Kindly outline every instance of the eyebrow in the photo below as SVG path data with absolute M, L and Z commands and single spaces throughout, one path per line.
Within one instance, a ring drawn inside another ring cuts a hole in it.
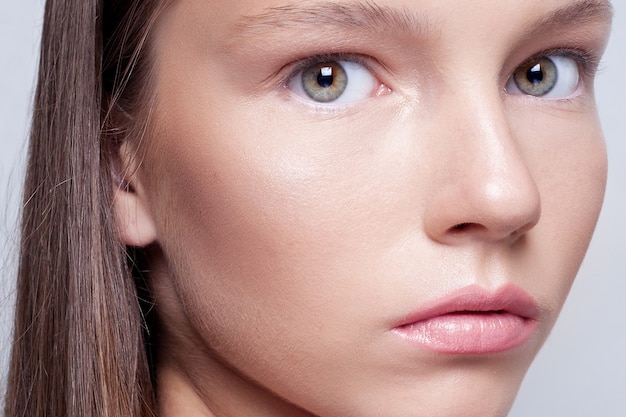
M 427 31 L 430 25 L 428 18 L 424 15 L 406 8 L 396 8 L 377 4 L 374 0 L 343 3 L 324 1 L 310 4 L 295 3 L 270 7 L 258 14 L 243 16 L 236 25 L 237 29 L 258 34 L 279 29 L 301 29 L 320 30 L 330 28 L 356 29 L 376 33 L 390 32 L 395 33 L 407 33 L 417 35 Z M 610 21 L 613 16 L 613 8 L 610 0 L 581 0 L 552 11 L 531 24 L 529 32 L 535 32 L 546 28 L 588 23 L 595 21 Z
M 533 33 L 546 28 L 557 27 L 565 27 L 572 24 L 583 24 L 600 21 L 611 21 L 614 13 L 613 6 L 609 0 L 582 0 L 555 10 L 547 15 L 542 17 L 531 25 L 529 32 Z
M 404 32 L 413 34 L 422 32 L 427 23 L 427 18 L 405 8 L 394 8 L 377 4 L 375 1 L 368 0 L 345 3 L 326 1 L 310 4 L 295 3 L 267 8 L 258 15 L 243 16 L 237 25 L 238 29 L 256 32 L 262 32 L 279 28 L 298 28 L 309 27 L 314 30 L 319 30 L 326 27 L 333 27 L 364 30 L 374 32 L 392 31 L 397 32 Z

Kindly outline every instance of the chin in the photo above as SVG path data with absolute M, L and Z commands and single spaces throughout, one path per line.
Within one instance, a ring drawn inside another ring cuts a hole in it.
M 341 393 L 324 393 L 325 407 L 317 408 L 312 403 L 310 409 L 311 415 L 334 417 L 505 417 L 512 406 L 530 361 L 518 357 L 519 362 L 514 364 L 499 357 L 481 358 L 452 358 L 445 366 L 445 370 L 440 369 L 418 377 L 406 375 L 402 376 L 387 376 L 376 383 L 371 381 L 355 381 Z

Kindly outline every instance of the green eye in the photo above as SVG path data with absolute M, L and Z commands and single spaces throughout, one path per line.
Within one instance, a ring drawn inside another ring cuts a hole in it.
M 542 58 L 535 61 L 532 61 L 519 68 L 514 74 L 514 79 L 517 86 L 523 93 L 534 96 L 543 96 L 550 92 L 554 87 L 558 78 L 558 72 L 556 66 L 553 61 L 548 58 Z
M 576 60 L 566 56 L 553 55 L 543 57 L 529 61 L 516 69 L 512 76 L 507 83 L 506 90 L 508 93 L 526 95 L 545 98 L 564 98 L 573 95 L 578 88 L 580 76 L 579 66 Z
M 345 70 L 338 62 L 324 62 L 318 63 L 304 70 L 302 74 L 302 87 L 304 91 L 309 97 L 317 102 L 326 103 L 334 101 L 342 95 L 347 87 L 348 83 L 348 78 Z
M 318 59 L 314 57 L 309 59 L 310 64 L 306 64 L 290 78 L 287 87 L 296 95 L 308 101 L 320 104 L 345 104 L 373 97 L 381 86 L 381 84 L 368 68 L 359 62 L 347 60 Z

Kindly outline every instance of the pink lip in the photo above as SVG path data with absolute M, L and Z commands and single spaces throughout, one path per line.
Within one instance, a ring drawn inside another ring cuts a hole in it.
M 405 316 L 394 326 L 393 331 L 411 344 L 439 353 L 462 354 L 484 354 L 501 352 L 512 349 L 522 344 L 530 338 L 536 329 L 540 310 L 537 304 L 528 294 L 518 287 L 508 284 L 491 293 L 480 286 L 474 285 L 462 288 L 443 297 L 426 304 L 417 310 Z

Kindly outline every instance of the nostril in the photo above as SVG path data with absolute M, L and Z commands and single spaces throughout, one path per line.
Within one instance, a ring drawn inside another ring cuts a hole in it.
M 461 232 L 465 233 L 470 231 L 475 230 L 485 229 L 485 227 L 478 223 L 464 222 L 465 223 L 461 223 L 457 224 L 451 228 L 451 232 L 454 233 L 461 233 Z
M 504 240 L 511 242 L 516 241 L 534 226 L 535 222 L 527 224 L 523 227 L 512 230 L 507 226 L 499 230 L 496 224 L 490 228 L 478 222 L 462 222 L 464 223 L 459 223 L 449 228 L 447 234 L 450 237 L 454 238 L 458 243 L 460 239 L 470 238 L 473 239 Z
M 472 234 L 484 232 L 488 228 L 479 223 L 467 222 L 457 224 L 449 229 L 449 232 L 453 235 L 462 234 L 460 235 L 468 234 Z
M 471 225 L 468 223 L 461 223 L 454 226 L 453 226 L 452 230 L 455 231 L 462 231 L 468 228 Z

